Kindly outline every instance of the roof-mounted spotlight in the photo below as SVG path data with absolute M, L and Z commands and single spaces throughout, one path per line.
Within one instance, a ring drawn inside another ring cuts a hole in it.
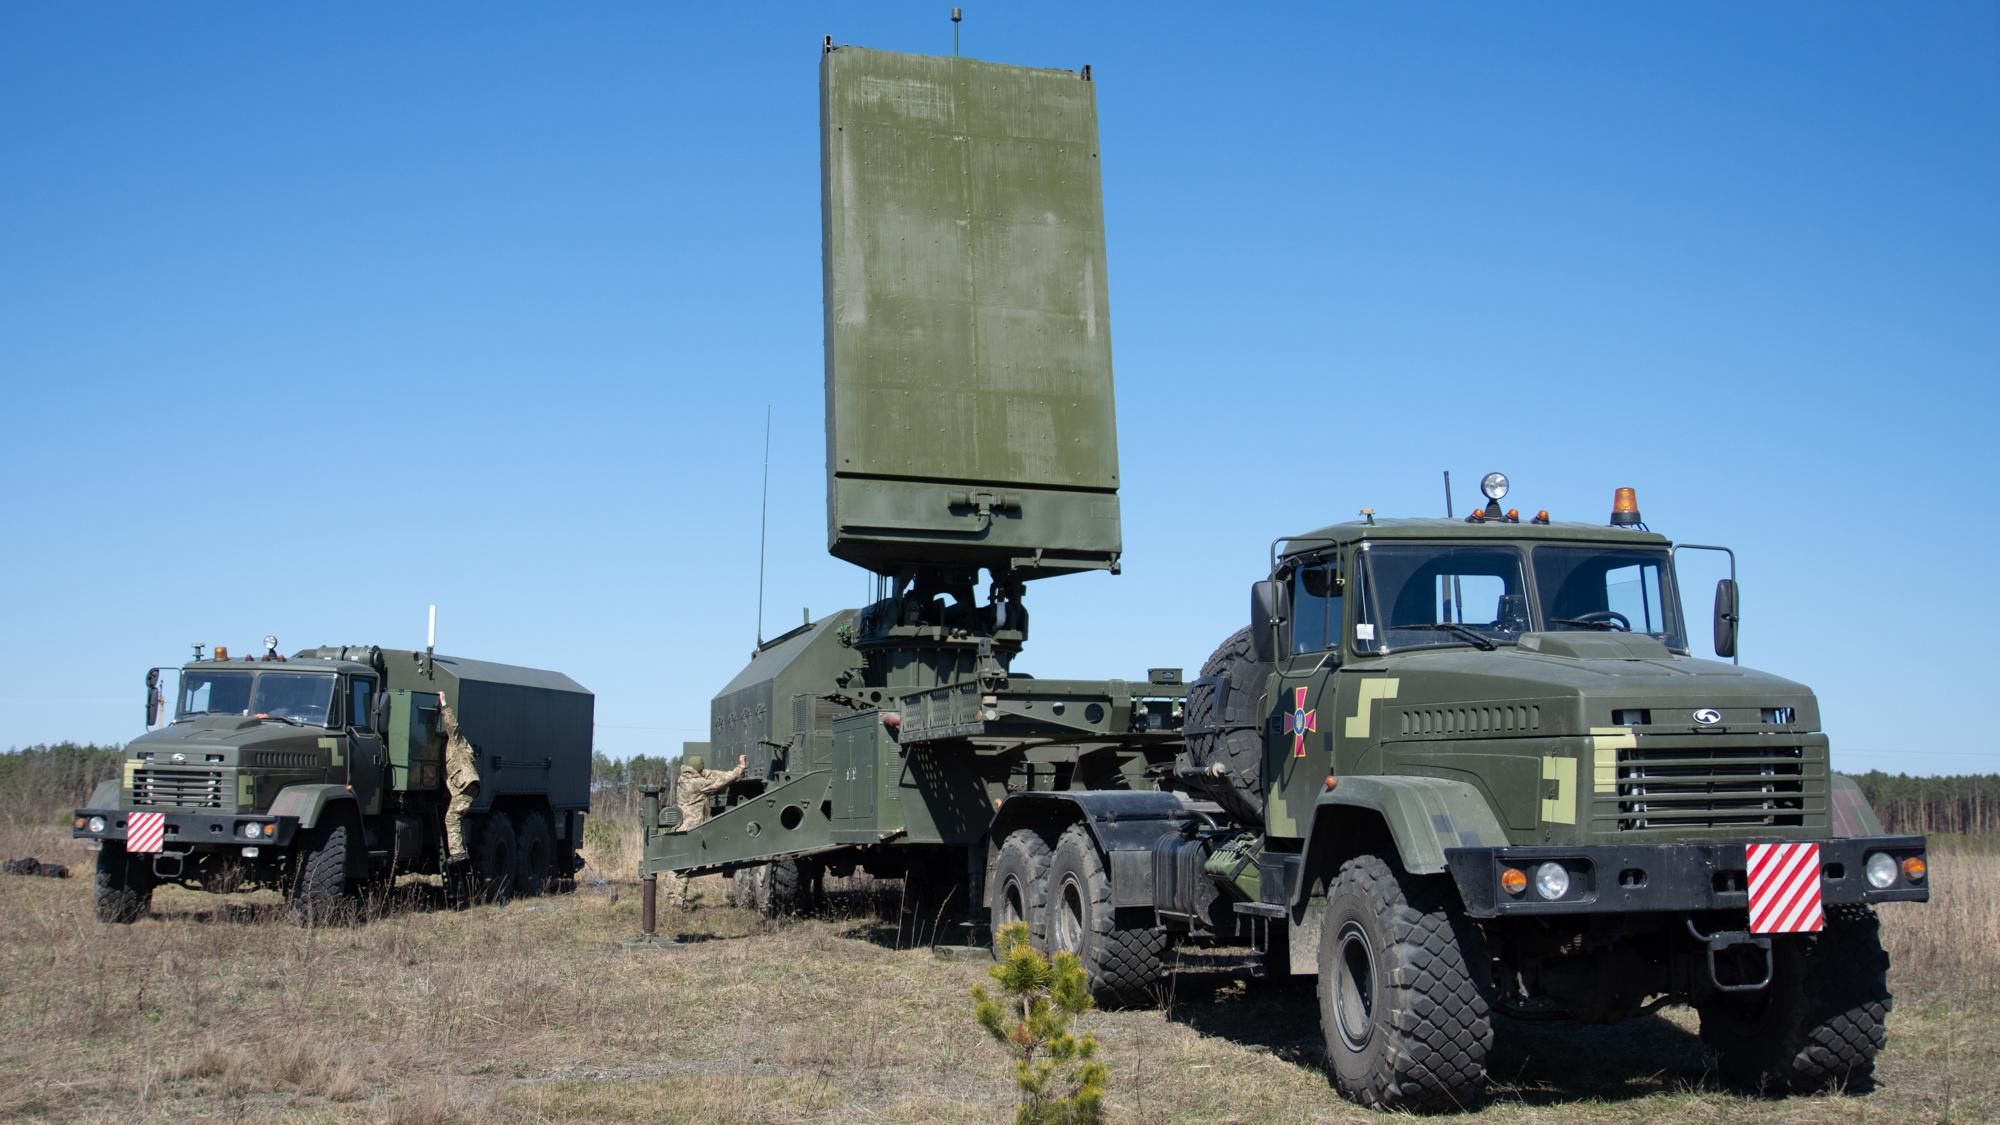
M 1489 502 L 1483 511 L 1476 511 L 1468 518 L 1468 522 L 1482 522 L 1486 520 L 1503 520 L 1503 513 L 1498 502 L 1507 495 L 1510 486 L 1508 479 L 1503 473 L 1490 472 L 1481 479 L 1480 489 Z

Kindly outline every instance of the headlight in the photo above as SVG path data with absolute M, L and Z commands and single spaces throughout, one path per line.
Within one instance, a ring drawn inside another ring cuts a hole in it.
M 1877 889 L 1887 889 L 1895 883 L 1897 871 L 1897 864 L 1888 854 L 1878 852 L 1868 855 L 1865 862 L 1865 871 L 1867 880 L 1871 886 Z
M 243 834 L 245 838 L 252 839 L 257 839 L 261 838 L 261 828 L 259 824 L 255 823 L 249 823 L 243 826 Z
M 88 822 L 88 830 L 92 833 L 102 833 L 106 827 L 106 819 L 102 816 L 92 816 Z
M 1535 882 L 1537 893 L 1546 900 L 1560 899 L 1568 892 L 1570 885 L 1569 872 L 1560 864 L 1552 861 L 1543 863 L 1536 869 Z
M 1487 474 L 1482 478 L 1480 487 L 1483 494 L 1490 500 L 1497 501 L 1505 497 L 1509 491 L 1510 483 L 1504 474 L 1497 472 L 1492 472 Z

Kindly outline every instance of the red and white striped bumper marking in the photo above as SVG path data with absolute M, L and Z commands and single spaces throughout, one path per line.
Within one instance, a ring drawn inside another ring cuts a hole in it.
M 1817 843 L 1753 844 L 1747 845 L 1750 931 L 1755 934 L 1819 932 L 1825 928 L 1822 902 L 1820 850 Z
M 165 815 L 161 813 L 136 812 L 128 814 L 127 823 L 126 849 L 128 853 L 157 853 L 162 850 L 164 837 Z

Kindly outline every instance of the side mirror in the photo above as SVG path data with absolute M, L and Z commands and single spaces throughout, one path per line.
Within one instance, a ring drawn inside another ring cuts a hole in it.
M 1715 595 L 1713 625 L 1714 648 L 1717 656 L 1735 658 L 1737 649 L 1739 614 L 1739 599 L 1737 586 L 1734 580 L 1725 578 L 1718 581 Z
M 1250 631 L 1253 657 L 1258 663 L 1274 663 L 1276 649 L 1275 636 L 1279 625 L 1289 617 L 1289 588 L 1273 580 L 1263 580 L 1253 584 Z
M 160 668 L 150 668 L 146 675 L 146 711 L 145 726 L 150 729 L 159 723 L 163 710 L 164 701 L 160 681 Z
M 386 736 L 390 727 L 390 713 L 391 699 L 387 692 L 378 692 L 373 699 L 370 721 L 372 731 L 379 736 Z

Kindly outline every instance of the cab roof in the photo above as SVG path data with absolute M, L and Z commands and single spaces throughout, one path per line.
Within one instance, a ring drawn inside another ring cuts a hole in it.
M 245 657 L 222 660 L 207 659 L 186 662 L 182 667 L 189 669 L 247 671 L 284 671 L 317 673 L 354 672 L 372 672 L 368 665 L 357 662 L 316 657 L 302 653 L 280 660 L 266 660 L 256 657 Z
M 1371 522 L 1364 520 L 1347 521 L 1279 540 L 1281 558 L 1313 553 L 1331 544 L 1345 545 L 1361 541 L 1449 541 L 1472 544 L 1508 542 L 1576 542 L 1667 547 L 1671 541 L 1657 533 L 1629 528 L 1577 522 L 1556 522 L 1548 524 L 1511 523 L 1500 520 L 1472 522 L 1462 518 L 1378 518 Z

